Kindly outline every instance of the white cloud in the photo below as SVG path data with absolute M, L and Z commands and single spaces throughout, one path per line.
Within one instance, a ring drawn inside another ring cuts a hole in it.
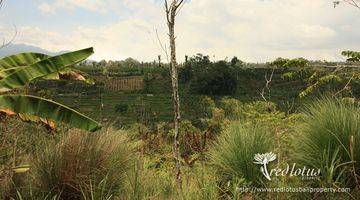
M 47 3 L 43 3 L 41 4 L 40 4 L 38 8 L 39 8 L 39 10 L 45 13 L 49 13 L 53 12 L 54 8 L 55 7 Z
M 80 8 L 88 10 L 102 13 L 106 12 L 107 8 L 107 2 L 102 0 L 103 1 L 95 0 L 54 0 L 50 3 L 46 2 L 41 3 L 38 7 L 40 11 L 47 14 L 50 13 L 55 13 L 60 10 L 67 10 L 71 11 L 75 9 L 76 8 Z
M 194 0 L 186 4 L 178 17 L 177 26 L 178 57 L 182 59 L 185 55 L 192 55 L 198 53 L 206 54 L 221 59 L 235 55 L 247 61 L 266 61 L 281 57 L 306 57 L 312 59 L 338 59 L 341 50 L 359 48 L 360 40 L 360 12 L 356 9 L 343 4 L 334 10 L 332 1 L 326 0 L 234 0 Z M 156 3 L 152 0 L 121 0 L 122 5 L 117 12 L 121 13 L 125 9 L 132 14 L 114 23 L 95 26 L 91 24 L 81 26 L 69 33 L 65 34 L 58 33 L 33 27 L 23 27 L 20 31 L 20 38 L 16 41 L 35 45 L 52 50 L 61 50 L 81 48 L 94 45 L 96 53 L 94 59 L 120 59 L 131 56 L 140 60 L 155 60 L 158 54 L 163 54 L 158 44 L 154 29 L 157 28 L 162 41 L 167 42 L 166 27 L 162 3 Z M 44 3 L 39 8 L 44 12 L 55 12 L 61 9 L 72 10 L 78 7 L 97 12 L 109 9 L 105 1 L 85 0 L 56 0 L 51 3 Z

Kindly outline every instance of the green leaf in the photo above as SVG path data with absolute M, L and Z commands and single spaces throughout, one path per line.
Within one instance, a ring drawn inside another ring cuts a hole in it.
M 21 67 L 28 66 L 35 63 L 48 58 L 51 56 L 39 53 L 21 53 L 19 54 L 13 55 L 5 57 L 0 60 L 0 71 L 11 68 L 17 67 Z
M 22 87 L 29 83 L 33 80 L 39 78 L 49 75 L 71 66 L 84 60 L 90 56 L 93 52 L 93 48 L 89 48 L 81 50 L 72 52 L 48 58 L 32 64 L 26 67 L 20 69 L 0 80 L 0 92 L 6 92 L 18 88 Z M 19 64 L 20 62 L 16 63 L 14 60 L 13 64 Z M 28 61 L 33 61 L 35 60 L 28 59 Z
M 12 67 L 14 68 L 3 69 L 5 70 L 0 70 L 0 79 L 1 79 L 12 74 L 13 73 L 22 68 L 23 67 Z
M 24 173 L 30 170 L 30 165 L 21 165 L 23 166 L 19 166 L 12 168 L 12 169 L 14 173 Z
M 100 129 L 101 125 L 97 122 L 90 118 L 70 108 L 53 101 L 33 96 L 27 95 L 2 95 L 0 98 L 0 109 L 9 109 L 16 113 L 21 114 L 25 114 L 32 115 L 43 118 L 52 120 L 57 123 L 64 123 L 70 126 L 81 129 L 93 132 Z

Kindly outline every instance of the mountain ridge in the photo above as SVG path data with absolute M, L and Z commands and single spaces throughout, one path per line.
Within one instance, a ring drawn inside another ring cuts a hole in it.
M 27 52 L 32 52 L 45 54 L 53 56 L 61 53 L 65 53 L 67 51 L 59 52 L 52 52 L 48 50 L 46 50 L 36 46 L 25 44 L 17 44 L 11 43 L 7 45 L 0 49 L 0 58 L 1 58 L 12 55 Z

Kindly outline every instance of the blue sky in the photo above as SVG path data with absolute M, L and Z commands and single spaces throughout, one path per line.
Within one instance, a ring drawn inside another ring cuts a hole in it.
M 269 61 L 279 57 L 305 57 L 310 59 L 329 60 L 337 60 L 342 59 L 339 53 L 343 50 L 360 50 L 360 10 L 343 3 L 335 9 L 331 0 L 197 0 L 187 2 L 178 18 L 177 30 L 178 56 L 180 60 L 186 55 L 201 53 L 209 55 L 214 59 L 223 59 L 227 57 L 237 56 L 243 60 L 251 62 L 260 62 Z M 13 31 L 12 24 L 16 25 L 18 32 L 14 42 L 37 46 L 52 51 L 74 50 L 91 46 L 95 47 L 95 54 L 91 59 L 123 59 L 127 57 L 132 57 L 140 60 L 149 61 L 156 59 L 159 54 L 164 54 L 157 41 L 156 29 L 162 42 L 167 43 L 166 28 L 162 0 L 5 0 L 5 4 L 0 12 L 2 37 L 11 38 Z

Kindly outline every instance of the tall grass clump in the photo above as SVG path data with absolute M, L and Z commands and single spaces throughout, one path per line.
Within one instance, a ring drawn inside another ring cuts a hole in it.
M 296 133 L 293 139 L 295 158 L 304 165 L 313 167 L 321 170 L 320 183 L 321 186 L 333 186 L 337 187 L 342 186 L 353 188 L 359 186 L 360 162 L 360 109 L 358 105 L 328 98 L 324 98 L 314 102 L 306 107 L 304 111 L 304 115 L 302 121 L 296 129 Z
M 270 132 L 265 126 L 258 124 L 243 125 L 238 122 L 234 122 L 228 127 L 218 139 L 210 151 L 210 155 L 212 162 L 220 177 L 222 183 L 226 185 L 240 184 L 250 184 L 254 186 L 261 186 L 265 184 L 264 179 L 259 167 L 254 162 L 254 155 L 260 153 L 266 153 L 273 150 L 273 139 Z
M 125 193 L 126 195 L 126 199 L 136 200 L 151 199 L 170 199 L 175 200 L 179 199 L 194 200 L 209 200 L 218 199 L 218 190 L 216 177 L 211 168 L 201 165 L 196 165 L 191 168 L 184 167 L 182 172 L 183 180 L 182 190 L 177 189 L 173 174 L 173 164 L 168 163 L 160 168 L 149 167 L 149 160 L 139 157 L 133 169 L 129 171 L 128 176 L 127 188 Z
M 125 137 L 120 133 L 103 132 L 95 134 L 91 134 L 77 131 L 69 131 L 59 142 L 47 141 L 43 146 L 39 146 L 33 160 L 32 168 L 36 187 L 40 190 L 47 193 L 51 192 L 55 194 L 60 194 L 60 199 L 107 199 L 115 196 L 121 194 L 125 178 L 125 173 L 130 166 L 131 160 L 131 153 Z

